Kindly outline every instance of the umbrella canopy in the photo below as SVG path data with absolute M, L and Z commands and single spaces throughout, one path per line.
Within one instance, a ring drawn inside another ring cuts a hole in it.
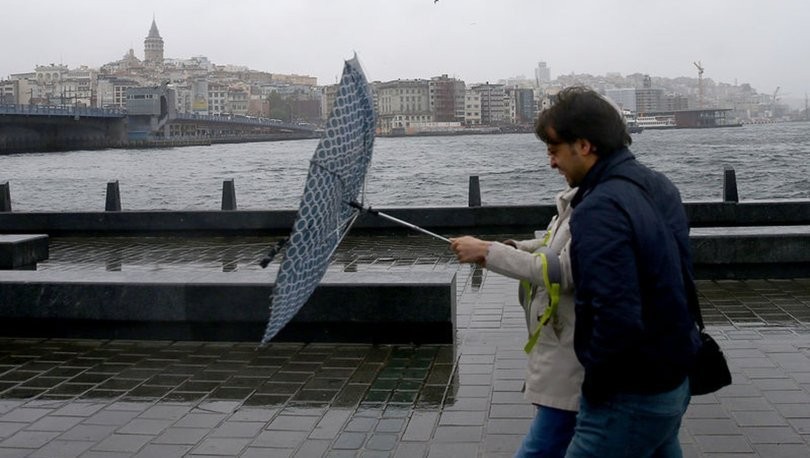
M 364 186 L 366 173 L 371 160 L 374 139 L 375 119 L 372 95 L 361 67 L 356 56 L 345 64 L 333 107 L 324 132 L 311 161 L 300 205 L 271 296 L 271 315 L 261 344 L 267 343 L 290 321 L 306 302 L 325 273 L 335 249 L 349 230 L 361 210 L 349 205 L 355 202 Z

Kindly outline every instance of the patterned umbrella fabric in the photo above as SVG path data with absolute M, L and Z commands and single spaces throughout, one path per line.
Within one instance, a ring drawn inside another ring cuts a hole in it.
M 279 269 L 271 298 L 270 318 L 261 344 L 266 344 L 288 323 L 307 301 L 324 275 L 335 250 L 361 211 L 349 204 L 356 201 L 365 183 L 365 176 L 371 160 L 374 139 L 375 119 L 372 95 L 361 67 L 356 57 L 346 61 L 334 104 L 323 135 L 312 158 L 302 198 L 293 228 Z

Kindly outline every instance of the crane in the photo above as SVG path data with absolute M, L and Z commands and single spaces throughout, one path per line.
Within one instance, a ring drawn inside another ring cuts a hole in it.
M 696 61 L 698 62 L 693 62 L 694 66 L 698 69 L 698 87 L 699 103 L 700 109 L 704 107 L 703 83 L 703 78 L 704 68 L 702 65 L 701 61 Z

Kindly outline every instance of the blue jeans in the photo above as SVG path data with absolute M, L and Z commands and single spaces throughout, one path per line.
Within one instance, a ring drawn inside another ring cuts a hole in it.
M 538 457 L 547 458 L 563 458 L 567 447 L 574 433 L 577 412 L 558 409 L 545 406 L 538 406 L 536 414 L 520 447 L 514 456 L 518 458 Z
M 646 457 L 675 458 L 683 457 L 678 438 L 678 433 L 682 417 L 688 406 L 690 399 L 688 379 L 672 391 L 652 395 L 630 394 L 620 394 L 614 395 L 604 402 L 592 403 L 582 398 L 574 436 L 565 458 L 600 457 L 623 457 L 642 458 Z

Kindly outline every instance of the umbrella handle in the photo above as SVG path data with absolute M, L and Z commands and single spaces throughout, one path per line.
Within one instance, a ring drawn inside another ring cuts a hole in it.
M 348 204 L 354 208 L 373 214 L 373 215 L 382 217 L 388 220 L 414 230 L 441 240 L 449 244 L 451 241 L 447 238 L 427 230 L 415 225 L 374 209 L 370 206 L 364 207 L 360 203 L 353 201 Z

